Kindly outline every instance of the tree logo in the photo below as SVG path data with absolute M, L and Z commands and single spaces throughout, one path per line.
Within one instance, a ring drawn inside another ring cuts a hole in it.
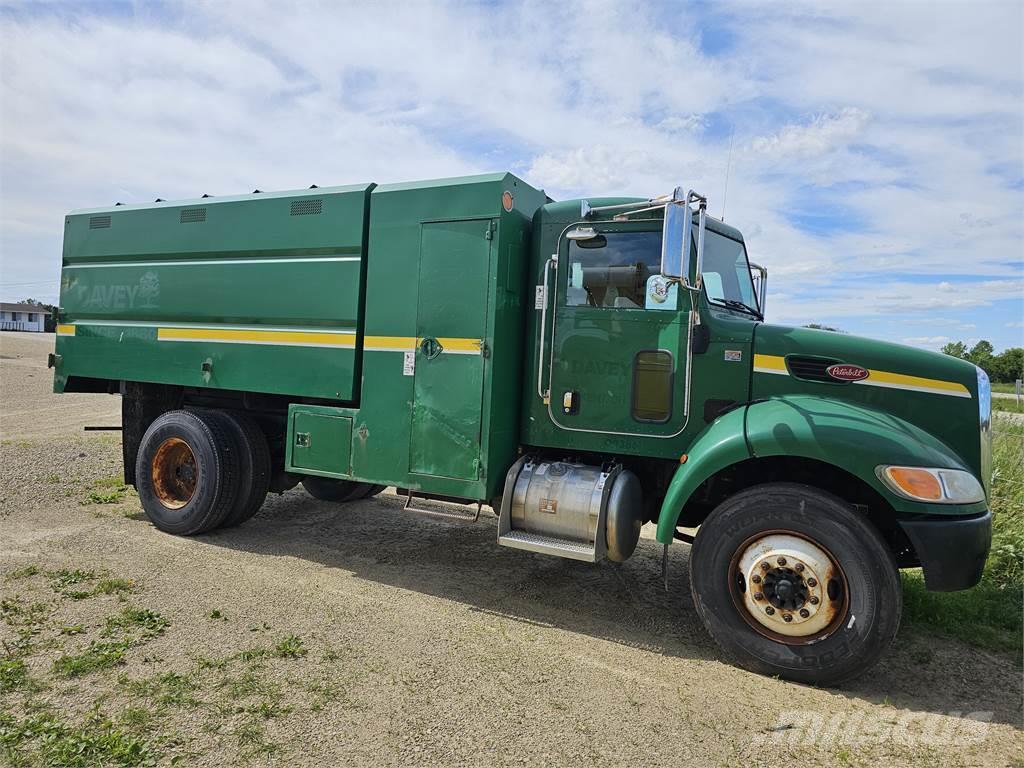
M 156 308 L 160 294 L 159 275 L 152 271 L 148 271 L 142 275 L 139 281 L 139 295 L 141 302 L 139 306 L 142 308 Z

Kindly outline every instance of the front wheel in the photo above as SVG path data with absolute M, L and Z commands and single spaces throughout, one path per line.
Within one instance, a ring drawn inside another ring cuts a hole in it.
M 902 610 L 902 594 L 898 571 L 892 556 L 875 527 L 839 498 L 808 486 L 780 483 L 757 486 L 727 499 L 712 512 L 698 532 L 690 558 L 691 586 L 698 611 L 711 636 L 740 666 L 756 672 L 811 684 L 835 685 L 861 674 L 874 664 L 895 638 Z

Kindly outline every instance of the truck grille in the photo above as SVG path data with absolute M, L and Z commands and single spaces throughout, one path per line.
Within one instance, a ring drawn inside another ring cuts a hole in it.
M 824 382 L 836 384 L 844 383 L 828 375 L 827 368 L 842 361 L 834 359 L 829 359 L 806 356 L 787 356 L 785 360 L 790 373 L 794 378 L 816 382 Z

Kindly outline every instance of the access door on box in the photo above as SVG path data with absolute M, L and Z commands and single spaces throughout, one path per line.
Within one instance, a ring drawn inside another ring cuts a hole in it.
M 477 481 L 480 471 L 483 389 L 486 357 L 483 353 L 486 330 L 489 274 L 493 223 L 489 218 L 427 223 L 422 225 L 415 351 L 408 356 L 405 364 L 414 366 L 414 393 L 411 418 L 410 473 Z

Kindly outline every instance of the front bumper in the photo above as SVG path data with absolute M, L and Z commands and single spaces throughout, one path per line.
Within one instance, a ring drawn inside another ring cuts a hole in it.
M 951 517 L 929 516 L 918 519 L 898 521 L 912 544 L 923 569 L 926 588 L 932 591 L 955 591 L 970 588 L 980 580 L 991 543 L 991 511 L 969 517 Z

